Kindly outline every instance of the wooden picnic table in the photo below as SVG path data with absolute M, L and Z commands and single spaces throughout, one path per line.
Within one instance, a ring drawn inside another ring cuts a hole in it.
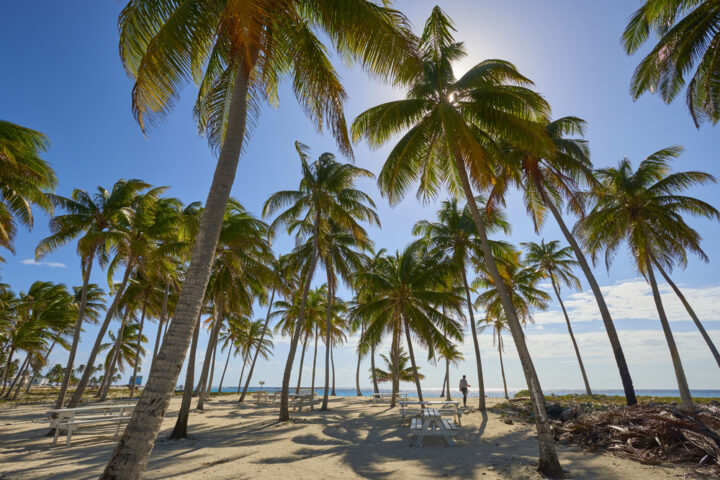
M 55 430 L 53 440 L 51 446 L 55 446 L 61 429 L 65 428 L 67 433 L 66 446 L 70 445 L 73 431 L 81 427 L 86 426 L 108 424 L 117 424 L 115 435 L 119 434 L 121 424 L 128 422 L 136 404 L 106 404 L 71 408 L 53 409 L 46 412 L 50 424 L 50 428 Z
M 380 400 L 387 399 L 392 399 L 393 394 L 391 393 L 373 393 L 372 398 L 373 406 L 376 406 L 376 402 Z M 407 393 L 399 393 L 399 392 L 395 395 L 398 397 L 407 399 L 408 395 Z
M 406 401 L 399 401 L 401 416 L 404 418 L 408 416 L 416 416 L 422 414 L 422 409 L 428 407 L 433 407 L 437 408 L 441 416 L 452 416 L 457 425 L 461 427 L 461 420 L 462 412 L 460 409 L 460 401 Z
M 450 447 L 454 445 L 453 436 L 459 431 L 459 427 L 450 420 L 442 418 L 438 409 L 434 408 L 423 408 L 421 416 L 413 417 L 410 424 L 411 434 L 416 436 L 416 446 L 422 446 L 423 439 L 427 436 L 442 436 Z

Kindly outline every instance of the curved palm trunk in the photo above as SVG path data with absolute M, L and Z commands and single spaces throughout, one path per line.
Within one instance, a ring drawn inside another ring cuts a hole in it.
M 664 278 L 674 291 L 683 304 L 685 308 L 695 324 L 709 348 L 718 366 L 720 367 L 720 354 L 705 329 L 687 300 L 680 290 L 658 263 L 653 260 L 653 263 Z
M 221 148 L 210 191 L 206 200 L 185 281 L 174 314 L 172 325 L 167 334 L 137 405 L 120 441 L 100 478 L 105 479 L 123 478 L 129 480 L 139 479 L 145 469 L 169 403 L 189 345 L 204 297 L 227 203 L 235 176 L 245 134 L 247 110 L 248 79 L 252 64 L 241 59 L 233 86 L 227 122 L 227 133 Z
M 74 362 L 78 347 L 82 330 L 86 308 L 87 300 L 87 293 L 90 275 L 94 258 L 94 253 L 91 253 L 85 261 L 85 267 L 81 268 L 82 274 L 81 300 L 78 309 L 78 318 L 76 322 L 73 334 L 73 338 L 65 372 L 63 376 L 63 380 L 55 402 L 54 409 L 62 408 L 72 374 Z
M 12 393 L 16 386 L 17 386 L 19 390 L 22 383 L 21 378 L 25 375 L 25 371 L 29 363 L 30 358 L 30 354 L 28 353 L 25 359 L 18 370 L 5 395 L 4 399 L 10 399 Z
M 335 385 L 335 373 L 334 362 L 333 351 L 332 346 L 330 350 L 330 354 L 332 373 L 332 387 L 330 395 L 332 396 L 336 396 Z
M 373 390 L 374 394 L 378 394 L 379 392 L 379 388 L 376 374 L 375 359 L 375 347 L 373 344 L 371 347 L 371 369 L 373 385 Z
M 214 356 L 214 349 L 217 339 L 224 314 L 224 306 L 222 300 L 216 304 L 216 316 L 212 328 L 202 368 L 200 381 L 199 383 L 200 387 L 199 398 L 195 409 L 204 410 L 204 404 L 208 388 L 205 387 L 208 377 L 213 356 Z
M 594 295 L 612 348 L 623 386 L 627 405 L 635 405 L 637 402 L 632 380 L 622 347 L 609 311 L 599 286 L 581 248 L 572 234 L 567 227 L 560 213 L 555 205 L 548 197 L 542 185 L 538 185 L 538 187 L 544 203 L 550 210 L 567 241 L 573 250 L 579 265 L 589 284 Z
M 509 401 L 509 397 L 507 387 L 506 379 L 504 369 L 503 359 L 502 352 L 503 351 L 502 344 L 502 339 L 498 331 L 498 350 L 500 362 L 501 372 L 504 390 L 505 399 Z
M 316 369 L 317 351 L 319 332 L 319 328 L 317 324 L 315 325 L 314 340 L 313 366 L 312 368 L 311 391 L 315 393 L 315 381 Z
M 70 400 L 65 408 L 74 408 L 79 405 L 90 378 L 94 370 L 94 365 L 100 346 L 109 326 L 110 322 L 115 314 L 122 294 L 124 291 L 131 273 L 134 267 L 134 263 L 131 259 L 127 265 L 120 285 L 111 304 L 106 313 L 105 319 L 99 331 L 89 357 L 86 363 L 86 367 Z
M 134 394 L 136 386 L 136 381 L 138 369 L 140 358 L 140 353 L 142 345 L 142 335 L 144 326 L 144 322 L 146 313 L 147 301 L 147 295 L 144 300 L 142 310 L 137 343 L 134 362 L 132 380 L 130 388 L 130 399 L 134 398 Z
M 224 379 L 229 362 L 232 350 L 232 349 L 231 345 L 228 349 L 228 354 L 226 360 L 226 362 L 223 369 L 220 381 L 218 391 L 218 393 L 222 393 L 222 387 Z
M 126 306 L 126 311 L 122 318 L 121 324 L 119 328 L 116 340 L 115 347 L 111 361 L 105 375 L 105 385 L 100 391 L 100 402 L 106 401 L 112 381 L 120 353 L 125 326 L 130 312 Z
M 391 356 L 393 360 L 392 383 L 392 395 L 390 408 L 394 408 L 396 406 L 397 396 L 399 392 L 399 348 L 400 336 L 397 328 L 394 328 L 391 350 Z
M 362 357 L 359 351 L 358 352 L 358 358 L 356 370 L 356 396 L 362 396 L 362 393 L 360 387 L 360 373 L 361 361 Z M 361 339 L 364 334 L 365 330 L 365 326 L 362 322 L 361 329 Z
M 290 377 L 298 342 L 300 337 L 301 330 L 300 326 L 303 324 L 307 299 L 318 256 L 318 236 L 319 234 L 317 224 L 315 227 L 315 235 L 313 252 L 313 256 L 307 278 L 305 282 L 298 314 L 297 326 L 294 330 L 290 345 L 283 376 L 281 395 L 281 400 L 279 417 L 279 421 L 285 421 L 289 420 L 289 408 L 288 400 Z
M 321 410 L 328 410 L 328 402 L 330 378 L 330 363 L 331 341 L 332 317 L 333 292 L 334 288 L 333 282 L 332 267 L 329 261 L 326 270 L 328 287 L 326 311 L 325 354 L 325 379 L 323 399 Z
M 407 319 L 403 319 L 405 333 L 408 346 L 408 350 L 410 358 L 413 371 L 414 380 L 416 385 L 418 396 L 418 400 L 422 402 L 423 400 L 421 386 L 415 359 L 414 352 L 411 339 L 410 330 Z
M 653 270 L 652 264 L 648 255 L 646 258 L 646 268 L 654 299 L 662 327 L 670 352 L 673 365 L 677 381 L 682 404 L 687 407 L 692 407 L 693 403 L 680 357 L 663 305 Z
M 477 334 L 477 329 L 473 310 L 473 306 L 465 268 L 465 265 L 463 264 L 461 273 L 467 304 L 474 348 L 476 359 L 476 363 L 478 379 L 479 399 L 478 407 L 480 411 L 486 410 L 486 403 L 484 385 L 484 378 L 482 369 L 481 356 Z
M 15 354 L 15 348 L 10 346 L 10 351 L 8 355 L 7 362 L 6 362 L 3 374 L 3 380 L 2 389 L 0 389 L 0 395 L 2 395 L 5 391 L 9 374 L 10 367 L 13 357 L 14 352 Z
M 295 393 L 298 394 L 300 390 L 303 370 L 304 360 L 304 356 L 306 351 L 306 347 L 309 336 L 310 333 L 306 334 L 303 342 L 300 363 L 296 391 Z
M 160 318 L 158 322 L 158 327 L 157 332 L 151 365 L 151 368 L 157 356 L 161 338 L 163 331 L 163 327 L 166 322 L 167 311 L 167 307 L 169 295 L 169 289 L 170 285 L 168 281 L 166 284 L 163 300 L 162 308 Z
M 522 329 L 510 297 L 493 256 L 485 227 L 482 220 L 472 190 L 465 167 L 464 160 L 457 154 L 455 160 L 456 165 L 481 243 L 485 265 L 495 285 L 502 304 L 526 379 L 531 396 L 531 401 L 533 408 L 539 448 L 538 471 L 550 477 L 557 478 L 564 478 L 564 473 L 557 455 L 552 434 L 548 421 L 543 393 L 529 351 L 527 347 Z
M 569 318 L 561 298 L 559 289 L 556 283 L 554 276 L 550 276 L 553 289 L 563 312 L 567 327 L 577 358 L 586 390 L 586 394 L 591 396 L 592 392 L 588 380 L 586 373 L 581 357 L 580 353 L 571 325 Z
M 257 359 L 260 352 L 260 348 L 257 348 L 254 354 L 246 382 L 241 395 L 238 402 L 243 402 L 247 392 L 249 385 L 250 380 L 252 376 Z M 261 336 L 258 344 L 260 347 L 263 343 L 268 327 L 273 303 L 276 290 L 277 289 L 273 288 L 269 304 L 265 322 Z
M 210 366 L 210 373 L 209 378 L 205 387 L 205 392 L 208 397 L 212 392 L 212 385 L 214 377 L 214 373 L 218 343 L 216 338 L 215 342 L 214 342 L 212 358 Z
M 247 361 L 249 357 L 249 352 L 247 352 L 247 353 L 243 355 L 243 363 L 240 375 L 239 385 L 242 381 L 243 376 L 244 378 L 244 373 L 247 363 Z
M 43 359 L 42 365 L 46 365 L 48 359 L 58 340 L 54 340 Z M 38 372 L 37 370 L 33 369 L 33 374 L 28 383 L 25 393 L 26 394 L 28 393 L 34 381 L 37 376 Z
M 187 428 L 193 391 L 194 380 L 195 360 L 200 328 L 200 315 L 198 315 L 193 334 L 190 350 L 190 354 L 186 371 L 185 383 L 183 387 L 183 394 L 180 408 L 174 428 L 168 438 L 177 440 L 187 438 Z

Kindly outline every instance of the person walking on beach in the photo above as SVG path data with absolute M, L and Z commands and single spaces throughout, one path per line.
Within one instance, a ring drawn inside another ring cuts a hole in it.
M 459 383 L 459 390 L 462 392 L 463 396 L 463 406 L 466 407 L 468 391 L 468 387 L 470 387 L 466 379 L 466 375 L 463 375 L 463 376 Z

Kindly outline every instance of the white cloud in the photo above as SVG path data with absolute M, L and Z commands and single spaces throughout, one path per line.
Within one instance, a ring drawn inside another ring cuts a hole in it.
M 59 262 L 55 262 L 37 261 L 35 259 L 29 258 L 30 259 L 25 259 L 20 262 L 26 265 L 45 266 L 53 268 L 66 268 L 65 264 Z

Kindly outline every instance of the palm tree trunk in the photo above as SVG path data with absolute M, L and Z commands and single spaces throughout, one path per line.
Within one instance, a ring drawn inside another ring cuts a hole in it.
M 203 387 L 208 379 L 210 365 L 214 351 L 214 346 L 217 341 L 217 339 L 224 314 L 224 304 L 222 300 L 219 300 L 215 306 L 216 313 L 207 347 L 202 369 L 199 385 L 201 386 L 198 402 L 196 408 L 198 410 L 204 410 L 204 404 L 207 389 Z
M 205 390 L 208 397 L 212 392 L 212 385 L 214 377 L 214 373 L 218 343 L 216 338 L 214 343 L 213 350 L 212 358 L 210 366 L 210 373 L 208 381 Z
M 167 307 L 169 295 L 169 289 L 170 283 L 166 282 L 165 292 L 164 293 L 162 309 L 159 321 L 158 322 L 158 328 L 155 343 L 151 365 L 151 369 L 154 362 L 158 352 L 160 341 L 163 331 L 163 326 L 166 322 L 167 311 Z
M 391 350 L 391 356 L 393 360 L 392 383 L 391 403 L 390 408 L 394 408 L 396 405 L 396 401 L 399 390 L 399 355 L 400 351 L 399 347 L 400 337 L 398 329 L 396 327 L 393 332 L 393 336 Z
M 356 396 L 362 396 L 361 390 L 360 387 L 360 373 L 361 361 L 362 357 L 359 351 L 358 352 L 358 358 L 356 370 Z M 365 328 L 364 321 L 361 325 L 361 337 L 363 336 L 365 331 Z
M 54 340 L 44 357 L 43 359 L 42 366 L 46 365 L 48 359 L 58 340 Z M 28 393 L 38 373 L 38 371 L 34 369 L 33 370 L 33 374 L 28 383 L 25 393 L 26 394 Z
M 541 386 L 525 341 L 525 338 L 511 299 L 493 256 L 485 227 L 482 221 L 467 173 L 464 160 L 459 154 L 454 157 L 456 165 L 481 243 L 485 264 L 496 288 L 506 315 L 526 379 L 531 396 L 531 402 L 533 407 L 539 448 L 538 471 L 543 474 L 555 478 L 564 478 L 564 473 L 557 455 L 545 408 L 545 402 Z
M 440 396 L 441 398 L 445 396 L 446 387 L 448 383 L 447 380 L 447 368 L 446 368 L 446 372 L 444 377 Z M 446 361 L 446 365 L 447 367 L 447 359 Z
M 646 268 L 649 282 L 650 282 L 654 299 L 662 327 L 670 352 L 673 365 L 677 381 L 682 404 L 687 407 L 692 407 L 693 403 L 680 357 L 662 302 L 660 294 L 655 277 L 652 264 L 649 255 L 646 258 Z
M 571 325 L 569 318 L 561 298 L 559 289 L 553 275 L 550 276 L 553 289 L 555 293 L 564 315 L 571 340 L 577 357 L 582 376 L 585 386 L 587 395 L 591 396 L 592 392 L 588 380 L 586 373 L 581 357 L 580 353 Z
M 174 428 L 168 438 L 177 440 L 187 438 L 187 428 L 190 410 L 193 391 L 194 379 L 195 361 L 200 328 L 200 314 L 198 314 L 193 334 L 190 350 L 190 354 L 186 371 L 185 383 L 183 387 L 183 395 L 179 412 Z
M 72 374 L 76 354 L 79 343 L 83 325 L 87 301 L 87 293 L 90 275 L 94 259 L 94 251 L 88 257 L 81 262 L 82 277 L 82 281 L 80 305 L 78 307 L 78 316 L 74 329 L 72 342 L 65 372 L 63 376 L 63 380 L 55 402 L 54 409 L 62 408 Z
M 106 371 L 105 386 L 101 389 L 100 402 L 106 401 L 112 381 L 122 346 L 124 331 L 130 311 L 128 307 L 126 307 L 126 311 L 122 318 L 121 324 L 119 328 L 115 345 L 115 349 L 113 353 L 112 359 L 108 369 Z
M 325 342 L 326 346 L 325 353 L 325 380 L 323 398 L 321 409 L 323 411 L 328 409 L 328 403 L 330 376 L 330 361 L 331 341 L 332 319 L 333 290 L 334 285 L 332 271 L 332 266 L 330 261 L 328 261 L 326 267 L 326 271 L 328 287 L 326 311 L 326 321 Z
M 315 390 L 315 381 L 316 369 L 317 351 L 319 332 L 319 327 L 316 323 L 315 327 L 314 342 L 313 365 L 312 369 L 311 390 L 313 393 Z
M 227 133 L 221 148 L 210 191 L 206 200 L 185 281 L 174 314 L 171 327 L 166 335 L 155 366 L 151 369 L 147 384 L 140 397 L 137 405 L 120 441 L 102 474 L 101 479 L 123 478 L 130 480 L 139 479 L 144 471 L 168 406 L 192 336 L 196 319 L 199 315 L 210 274 L 226 206 L 234 180 L 245 134 L 249 75 L 253 65 L 241 58 L 233 85 L 227 124 Z
M 507 387 L 502 354 L 502 340 L 499 331 L 498 334 L 498 350 L 500 362 L 502 379 L 503 381 L 504 393 L 505 397 L 509 402 L 509 397 Z
M 243 375 L 244 377 L 244 371 L 246 366 L 248 355 L 249 357 L 249 351 L 247 354 L 243 355 L 243 363 L 240 375 L 239 384 L 240 385 L 242 381 Z
M 449 367 L 450 361 L 446 357 L 446 387 L 447 385 L 446 394 L 446 400 L 449 401 L 451 400 L 451 393 L 450 380 Z
M 24 374 L 27 367 L 29 365 L 30 353 L 28 353 L 25 359 L 18 370 L 5 395 L 4 399 L 9 399 L 16 385 L 18 385 L 19 389 L 20 379 Z
M 131 273 L 134 267 L 134 261 L 131 259 L 127 264 L 121 283 L 107 312 L 103 323 L 98 333 L 94 346 L 86 363 L 86 367 L 66 408 L 74 408 L 79 405 L 90 378 L 94 370 L 95 361 L 101 345 L 110 323 L 116 312 L 121 297 L 124 291 Z
M 468 311 L 476 360 L 476 365 L 478 378 L 479 400 L 478 408 L 481 412 L 486 410 L 486 403 L 484 385 L 484 378 L 482 369 L 481 356 L 477 334 L 477 330 L 473 310 L 473 304 L 471 299 L 471 295 L 467 279 L 467 276 L 464 263 L 463 265 L 461 274 L 466 297 Z
M 689 303 L 678 287 L 676 285 L 662 268 L 657 261 L 653 260 L 653 263 L 664 278 L 674 291 L 685 307 L 709 348 L 718 366 L 720 367 L 720 354 L 700 321 Z
M 273 286 L 271 297 L 268 305 L 268 309 L 265 322 L 261 336 L 258 345 L 262 346 L 267 330 L 269 324 L 272 307 L 276 290 Z M 257 359 L 260 352 L 260 348 L 257 348 L 254 354 L 252 363 L 251 364 L 249 372 L 242 394 L 239 399 L 240 402 L 244 401 L 249 384 L 250 380 L 252 376 Z
M 313 256 L 308 273 L 308 277 L 305 281 L 303 292 L 299 308 L 297 326 L 293 332 L 293 336 L 291 340 L 286 365 L 284 370 L 281 394 L 281 401 L 279 417 L 279 421 L 289 421 L 289 409 L 288 400 L 290 377 L 298 342 L 300 337 L 301 330 L 300 326 L 303 324 L 307 299 L 318 256 L 318 247 L 319 235 L 318 224 L 315 225 Z
M 336 378 L 335 374 L 334 361 L 333 350 L 332 345 L 330 351 L 330 356 L 332 372 L 332 387 L 330 395 L 332 396 L 336 396 L 335 385 L 335 378 Z
M 224 366 L 219 385 L 218 393 L 222 393 L 222 387 L 224 379 L 229 362 L 232 350 L 232 345 L 228 346 L 228 355 L 226 359 L 226 362 Z
M 304 356 L 306 351 L 306 347 L 309 336 L 309 333 L 307 333 L 304 338 L 302 349 L 300 362 L 298 375 L 296 391 L 295 393 L 298 394 L 300 390 L 303 370 L 304 360 Z
M 550 210 L 567 241 L 573 250 L 579 265 L 589 284 L 594 295 L 611 345 L 623 386 L 627 405 L 635 405 L 637 402 L 632 380 L 622 347 L 609 311 L 599 286 L 581 249 L 578 243 L 566 225 L 560 213 L 554 203 L 547 195 L 542 185 L 537 184 L 544 203 Z
M 0 389 L 0 395 L 4 394 L 7 384 L 8 376 L 10 368 L 12 361 L 13 355 L 15 352 L 15 348 L 11 346 L 10 350 L 4 370 L 3 375 L 2 389 Z
M 142 336 L 146 311 L 147 301 L 147 295 L 146 295 L 143 303 L 140 323 L 137 343 L 134 362 L 132 380 L 130 388 L 130 399 L 132 399 L 134 395 L 137 375 L 140 357 L 140 353 L 142 345 Z
M 379 392 L 379 388 L 377 380 L 376 372 L 375 367 L 375 346 L 371 344 L 371 369 L 373 385 L 373 390 L 374 394 L 378 394 Z
M 413 370 L 414 380 L 415 380 L 418 396 L 418 400 L 422 402 L 423 399 L 420 381 L 417 368 L 411 339 L 410 330 L 407 319 L 403 319 L 405 333 L 408 346 L 408 350 Z

